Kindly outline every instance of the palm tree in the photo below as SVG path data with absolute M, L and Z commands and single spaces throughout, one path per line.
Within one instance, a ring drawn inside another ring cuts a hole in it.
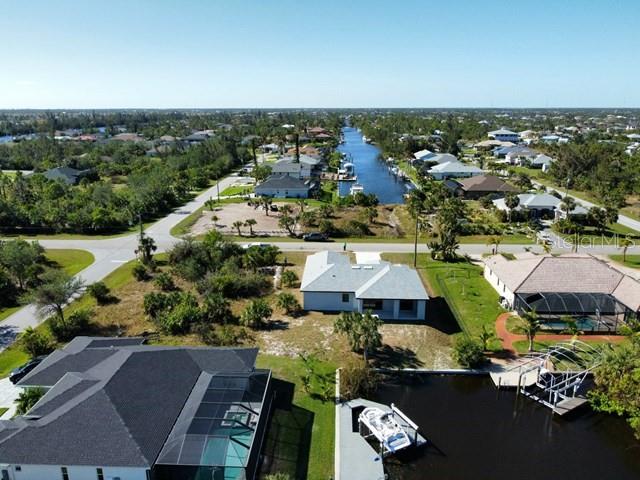
M 497 337 L 496 336 L 493 332 L 487 330 L 486 325 L 482 325 L 482 330 L 478 336 L 479 339 L 482 345 L 483 351 L 487 351 L 489 342 Z
M 44 388 L 40 387 L 32 387 L 30 388 L 25 388 L 19 395 L 16 401 L 17 405 L 16 413 L 19 415 L 23 415 L 27 413 L 40 399 L 45 393 Z
M 512 211 L 519 206 L 520 202 L 520 200 L 518 196 L 512 193 L 507 193 L 504 200 L 505 200 L 505 204 L 508 209 L 508 222 L 511 223 Z
M 206 210 L 213 211 L 215 208 L 216 202 L 217 201 L 212 198 L 208 198 L 204 203 L 204 206 Z
M 560 205 L 560 207 L 565 213 L 566 218 L 569 219 L 570 213 L 574 210 L 576 206 L 576 202 L 574 198 L 569 196 L 565 196 L 562 201 Z
M 382 344 L 382 336 L 378 329 L 383 323 L 378 316 L 374 316 L 370 311 L 366 311 L 362 316 L 360 322 L 359 334 L 365 362 L 368 360 L 368 354 L 370 350 L 373 350 Z
M 633 246 L 633 241 L 628 237 L 624 237 L 626 238 L 621 239 L 619 243 L 619 245 L 622 249 L 623 255 L 623 263 L 626 263 L 626 259 L 627 251 L 629 247 Z
M 296 203 L 299 208 L 301 213 L 305 211 L 305 207 L 307 206 L 306 200 L 304 199 L 298 199 L 296 202 Z
M 254 219 L 250 218 L 243 223 L 249 228 L 250 233 L 250 237 L 254 235 L 253 228 L 257 223 L 258 222 Z
M 552 249 L 551 250 L 551 246 L 548 242 L 544 241 L 542 244 L 542 248 L 545 254 L 550 254 Z
M 237 229 L 238 236 L 241 236 L 242 234 L 240 228 L 245 225 L 244 224 L 242 221 L 236 221 L 234 222 L 233 222 L 232 226 Z
M 530 311 L 526 311 L 521 315 L 523 322 L 521 329 L 526 336 L 529 342 L 528 350 L 533 352 L 534 339 L 537 333 L 541 327 L 541 323 L 537 313 L 534 309 Z
M 487 245 L 494 245 L 493 251 L 493 255 L 498 253 L 499 245 L 501 244 L 502 240 L 502 236 L 497 235 L 499 236 L 493 236 L 489 237 L 487 241 Z
M 262 197 L 260 201 L 265 211 L 267 217 L 269 214 L 270 208 L 273 202 L 272 198 L 266 197 Z

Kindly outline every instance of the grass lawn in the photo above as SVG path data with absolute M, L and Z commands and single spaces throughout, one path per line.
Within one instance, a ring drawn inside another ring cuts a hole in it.
M 17 306 L 2 308 L 0 308 L 0 321 L 2 321 L 23 307 L 19 305 Z
M 607 227 L 607 231 L 603 234 L 598 233 L 594 227 L 585 227 L 584 232 L 579 235 L 578 246 L 598 246 L 605 245 L 616 246 L 619 240 L 626 237 L 636 241 L 640 240 L 640 233 L 623 225 L 615 223 L 617 224 L 611 224 Z M 573 243 L 574 239 L 574 234 L 558 234 L 567 241 Z
M 202 215 L 204 207 L 200 207 L 192 213 L 183 219 L 170 230 L 170 234 L 177 237 L 181 236 L 186 235 L 190 232 L 191 227 L 197 222 Z
M 0 353 L 0 378 L 4 378 L 14 369 L 27 362 L 30 358 L 28 354 L 23 351 L 17 346 L 14 344 Z
M 309 418 L 305 411 L 312 413 L 312 421 L 310 445 L 308 456 L 308 467 L 306 479 L 323 480 L 332 477 L 334 472 L 334 431 L 335 409 L 333 401 L 325 401 L 315 398 L 306 393 L 302 385 L 301 376 L 305 374 L 305 369 L 300 359 L 262 354 L 258 356 L 257 367 L 271 369 L 275 378 L 281 379 L 295 384 L 295 391 L 293 401 L 294 406 L 303 409 L 302 415 L 298 409 L 294 409 L 290 412 L 282 410 L 276 410 L 274 420 L 290 431 L 292 424 L 300 425 L 298 418 L 303 416 Z M 292 478 L 300 478 L 295 475 L 300 467 L 299 462 L 305 460 L 305 452 L 299 452 L 301 445 L 297 442 L 288 441 L 280 442 L 276 449 L 277 457 L 272 467 L 275 472 L 289 473 Z M 317 362 L 318 373 L 325 375 L 329 378 L 334 375 L 335 366 L 327 362 Z
M 134 225 L 117 233 L 107 234 L 94 234 L 94 235 L 70 233 L 56 233 L 46 234 L 24 233 L 11 232 L 11 233 L 4 232 L 0 234 L 0 239 L 13 239 L 20 238 L 28 240 L 36 240 L 40 239 L 45 240 L 76 240 L 99 239 L 103 239 L 116 238 L 130 235 L 139 231 L 139 225 Z M 155 223 L 159 219 L 154 219 L 154 220 L 143 222 L 143 227 L 146 229 Z
M 482 330 L 483 326 L 495 334 L 495 321 L 498 315 L 504 311 L 499 304 L 499 295 L 482 276 L 483 271 L 482 267 L 463 261 L 450 263 L 432 260 L 429 254 L 418 254 L 418 271 L 429 288 L 431 297 L 443 297 L 458 322 L 462 330 L 472 336 L 477 336 Z M 395 254 L 383 253 L 383 259 L 398 263 L 413 264 L 413 254 Z M 491 349 L 500 349 L 500 341 L 496 339 L 489 345 Z
M 4 415 L 9 409 L 5 407 L 1 407 L 0 410 L 0 416 Z
M 220 194 L 222 196 L 226 196 L 245 195 L 253 193 L 254 189 L 252 186 L 230 186 L 223 190 Z
M 534 339 L 534 351 L 540 351 L 544 350 L 550 346 L 559 343 L 557 340 L 543 340 L 539 341 Z M 528 352 L 528 340 L 519 340 L 514 342 L 513 345 L 517 353 L 523 354 Z M 602 345 L 611 343 L 604 340 L 590 340 L 588 335 L 583 336 L 579 336 L 578 339 L 579 340 L 586 343 L 595 345 L 599 344 Z
M 89 251 L 74 249 L 47 249 L 45 255 L 50 263 L 57 268 L 61 268 L 70 275 L 74 275 L 83 270 L 94 262 L 94 257 Z
M 623 260 L 623 254 L 617 254 L 615 255 L 610 255 L 609 258 L 614 261 L 622 264 L 628 267 L 633 268 L 640 269 L 640 254 L 627 254 L 625 263 Z

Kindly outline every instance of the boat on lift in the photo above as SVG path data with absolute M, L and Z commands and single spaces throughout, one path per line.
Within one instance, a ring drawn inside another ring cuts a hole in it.
M 395 419 L 392 412 L 387 412 L 375 407 L 364 408 L 358 418 L 359 422 L 366 426 L 369 430 L 384 447 L 387 452 L 394 453 L 400 450 L 411 446 L 412 442 L 406 432 Z
M 356 183 L 350 187 L 350 193 L 351 195 L 355 195 L 358 193 L 364 193 L 364 186 L 360 184 Z

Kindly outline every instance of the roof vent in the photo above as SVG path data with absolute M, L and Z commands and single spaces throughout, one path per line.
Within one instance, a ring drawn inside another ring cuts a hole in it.
M 368 270 L 373 270 L 373 266 L 371 265 L 365 265 L 363 268 L 363 269 Z
M 360 266 L 358 265 L 353 265 L 350 267 L 354 270 L 359 270 L 360 268 Z

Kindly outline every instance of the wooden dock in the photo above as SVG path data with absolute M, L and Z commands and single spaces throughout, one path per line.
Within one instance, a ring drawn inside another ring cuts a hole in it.
M 554 413 L 560 416 L 562 416 L 569 413 L 587 403 L 588 403 L 588 399 L 584 397 L 580 396 L 575 396 L 577 397 L 568 398 L 557 403 L 554 409 Z

